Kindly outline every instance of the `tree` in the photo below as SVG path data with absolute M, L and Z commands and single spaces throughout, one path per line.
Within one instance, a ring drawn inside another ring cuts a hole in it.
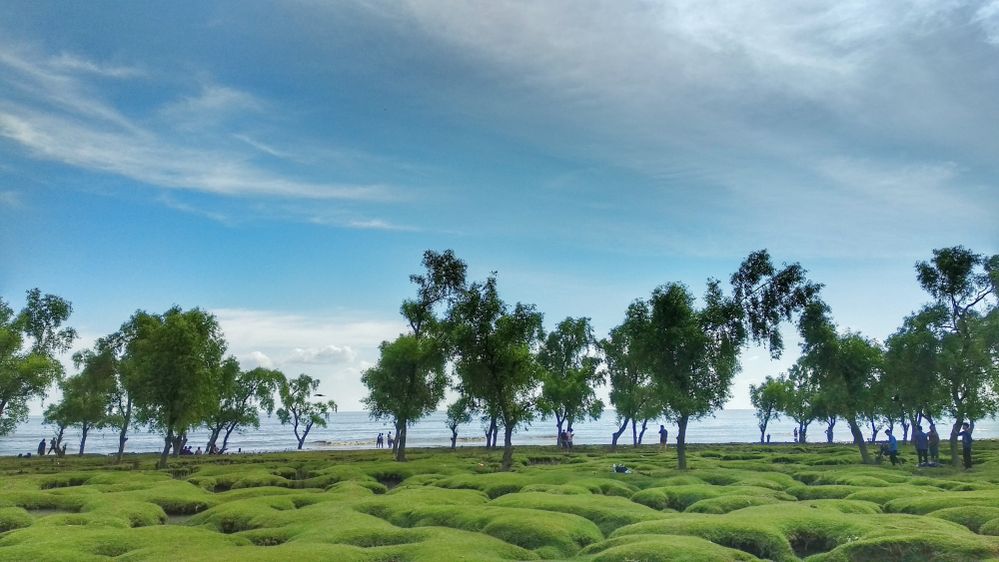
M 504 446 L 502 469 L 509 470 L 512 465 L 512 435 L 515 429 L 533 418 L 535 406 L 535 392 L 540 381 L 541 370 L 534 355 L 542 337 L 542 314 L 536 311 L 534 306 L 517 303 L 512 309 L 498 297 L 495 277 L 491 276 L 483 283 L 474 283 L 465 291 L 452 309 L 451 321 L 454 348 L 457 353 L 456 368 L 463 390 L 480 402 L 484 411 L 497 419 L 504 429 Z
M 397 461 L 406 461 L 407 427 L 435 410 L 443 398 L 448 383 L 445 367 L 447 356 L 447 329 L 439 316 L 440 308 L 452 304 L 465 285 L 466 264 L 455 256 L 451 249 L 441 253 L 428 250 L 423 255 L 424 275 L 410 275 L 410 281 L 417 286 L 417 298 L 404 300 L 400 310 L 410 329 L 409 333 L 401 336 L 392 342 L 382 342 L 380 363 L 362 374 L 362 381 L 370 392 L 364 401 L 372 417 L 379 419 L 392 418 L 396 431 L 396 439 L 392 447 Z
M 803 338 L 801 363 L 810 369 L 831 412 L 846 420 L 849 426 L 854 442 L 858 446 L 863 464 L 869 464 L 871 460 L 860 426 L 863 409 L 870 399 L 870 391 L 880 372 L 882 361 L 882 351 L 874 342 L 857 333 L 839 334 L 828 315 L 828 306 L 820 302 L 815 302 L 807 307 L 800 324 Z
M 33 398 L 44 396 L 51 385 L 61 379 L 64 368 L 55 356 L 68 350 L 77 336 L 74 329 L 62 326 L 72 313 L 72 306 L 68 301 L 50 294 L 42 295 L 38 288 L 27 291 L 26 305 L 17 315 L 5 301 L 0 298 L 0 436 L 6 435 L 27 418 L 28 412 L 27 402 Z
M 74 355 L 74 362 L 77 367 L 82 367 L 80 373 L 61 382 L 63 394 L 61 403 L 62 421 L 71 426 L 79 427 L 81 431 L 81 438 L 78 455 L 83 456 L 88 435 L 91 430 L 106 427 L 115 389 L 115 379 L 113 358 L 107 353 L 96 354 L 85 350 Z
M 446 424 L 451 433 L 451 448 L 455 450 L 458 436 L 458 429 L 460 425 L 470 423 L 476 407 L 473 399 L 466 395 L 461 394 L 455 402 L 449 405 L 446 411 Z
M 131 380 L 130 385 L 137 411 L 137 420 L 164 434 L 164 445 L 158 466 L 165 469 L 171 448 L 176 456 L 186 440 L 187 431 L 201 423 L 218 404 L 218 396 L 213 385 L 217 372 L 221 367 L 226 346 L 222 333 L 214 316 L 197 308 L 186 311 L 175 306 L 159 316 L 140 311 L 135 314 L 131 322 L 134 335 L 127 343 L 125 362 Z
M 301 450 L 309 433 L 314 426 L 327 427 L 327 423 L 331 414 L 336 412 L 337 406 L 333 400 L 323 401 L 311 401 L 312 396 L 323 397 L 317 393 L 320 381 L 302 373 L 296 378 L 282 381 L 279 388 L 279 394 L 282 407 L 277 409 L 276 413 L 282 425 L 291 423 L 297 442 L 297 448 Z
M 701 308 L 695 308 L 693 296 L 683 284 L 673 283 L 655 289 L 648 301 L 635 301 L 636 316 L 645 326 L 640 342 L 641 354 L 664 406 L 663 415 L 677 423 L 677 452 L 679 469 L 686 469 L 685 435 L 689 421 L 703 418 L 721 407 L 728 398 L 733 377 L 740 370 L 739 353 L 751 341 L 769 349 L 772 357 L 779 357 L 784 346 L 779 329 L 780 322 L 790 319 L 815 297 L 821 287 L 808 281 L 803 268 L 795 263 L 779 270 L 772 264 L 768 253 L 764 250 L 751 253 L 731 277 L 732 296 L 723 294 L 719 280 L 709 279 Z
M 997 287 L 999 283 L 999 254 L 988 257 L 957 246 L 933 251 L 933 259 L 915 264 L 917 280 L 934 301 L 919 313 L 919 322 L 940 341 L 939 372 L 941 384 L 949 396 L 946 412 L 954 421 L 950 437 L 952 463 L 958 465 L 960 461 L 957 442 L 962 423 L 966 421 L 973 422 L 988 415 L 994 415 L 999 407 L 996 391 L 999 386 L 999 368 L 996 364 L 999 330 L 995 329 L 997 315 Z
M 791 367 L 786 374 L 781 375 L 778 380 L 783 387 L 784 400 L 782 412 L 795 421 L 797 428 L 797 442 L 805 443 L 807 439 L 807 433 L 809 425 L 820 416 L 818 404 L 819 392 L 816 382 L 805 365 L 800 360 Z
M 206 452 L 216 451 L 220 454 L 226 452 L 231 433 L 244 428 L 260 428 L 260 409 L 265 410 L 269 416 L 274 411 L 275 403 L 274 396 L 285 376 L 279 371 L 259 367 L 248 371 L 241 371 L 235 359 L 229 357 L 217 372 L 217 377 L 214 383 L 216 393 L 219 399 L 218 407 L 212 410 L 206 417 L 205 424 L 209 430 L 209 439 L 205 448 Z M 217 443 L 220 437 L 223 439 L 220 447 Z
M 760 439 L 761 444 L 766 442 L 766 431 L 770 421 L 779 421 L 781 412 L 786 408 L 787 397 L 787 387 L 781 380 L 768 376 L 758 385 L 750 385 L 750 400 L 756 410 L 756 415 L 758 422 L 758 426 L 761 432 Z
M 941 342 L 926 323 L 927 318 L 920 314 L 913 314 L 905 319 L 902 326 L 886 340 L 884 379 L 886 386 L 890 389 L 897 414 L 908 418 L 912 426 L 918 425 L 924 419 L 932 423 L 943 411 L 949 399 L 947 388 L 940 376 Z
M 66 413 L 64 402 L 60 401 L 61 402 L 49 404 L 43 412 L 43 423 L 55 426 L 54 436 L 50 438 L 50 450 L 60 457 L 63 457 L 65 449 L 63 442 L 65 431 L 69 426 L 70 422 Z
M 641 420 L 644 428 L 647 421 L 657 416 L 662 409 L 648 373 L 641 361 L 636 343 L 643 325 L 636 316 L 638 310 L 634 304 L 629 307 L 624 323 L 611 330 L 609 336 L 600 342 L 600 347 L 604 355 L 606 374 L 611 386 L 609 400 L 614 407 L 619 428 L 612 435 L 612 448 L 616 447 L 619 439 L 630 423 L 632 430 L 633 447 L 638 447 L 637 421 Z
M 567 317 L 547 336 L 538 355 L 538 361 L 542 368 L 542 387 L 537 409 L 546 417 L 555 416 L 557 435 L 561 436 L 563 427 L 572 428 L 573 422 L 583 418 L 598 419 L 605 405 L 596 396 L 595 388 L 604 384 L 603 372 L 598 371 L 600 360 L 592 355 L 596 342 L 588 317 L 575 318 Z

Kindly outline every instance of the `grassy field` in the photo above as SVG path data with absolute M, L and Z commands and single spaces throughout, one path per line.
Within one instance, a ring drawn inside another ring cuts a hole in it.
M 690 471 L 676 472 L 674 452 L 660 453 L 656 448 L 608 450 L 581 448 L 568 455 L 552 448 L 518 448 L 514 472 L 497 472 L 500 455 L 479 449 L 412 450 L 408 464 L 393 463 L 384 451 L 282 454 L 175 458 L 170 471 L 154 471 L 154 456 L 133 457 L 116 467 L 102 457 L 0 460 L 0 560 L 271 560 L 408 561 L 572 559 L 602 561 L 684 560 L 697 561 L 764 560 L 824 562 L 846 560 L 999 560 L 999 443 L 977 443 L 975 468 L 971 472 L 950 468 L 916 468 L 913 453 L 902 467 L 858 465 L 856 449 L 844 446 L 764 446 L 742 445 L 690 447 Z M 613 463 L 629 466 L 631 474 L 612 473 Z

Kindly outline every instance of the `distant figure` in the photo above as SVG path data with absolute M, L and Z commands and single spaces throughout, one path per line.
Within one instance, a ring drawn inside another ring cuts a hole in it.
M 771 438 L 771 434 L 769 433 L 767 433 L 766 438 L 766 443 L 769 444 L 770 444 Z
M 46 449 L 46 440 L 43 438 L 38 445 L 37 449 L 37 453 L 40 457 L 41 456 L 45 455 Z
M 198 456 L 202 455 L 203 453 L 201 447 L 199 446 L 196 450 L 194 454 Z
M 929 464 L 928 452 L 929 444 L 929 439 L 926 433 L 923 432 L 921 425 L 917 425 L 913 436 L 917 453 L 917 463 L 921 466 L 925 466 Z
M 930 460 L 934 463 L 938 463 L 939 459 L 939 453 L 940 437 L 936 429 L 935 424 L 931 423 L 929 427 L 928 439 L 929 455 Z
M 973 441 L 971 433 L 972 431 L 969 423 L 965 422 L 962 426 L 962 431 L 958 433 L 958 436 L 962 438 L 963 454 L 963 462 L 965 470 L 970 470 L 972 466 L 972 445 Z
M 665 451 L 668 447 L 668 430 L 663 426 L 665 425 L 660 425 L 659 433 L 660 439 L 660 448 Z
M 573 428 L 569 427 L 566 433 L 566 446 L 569 450 L 573 448 L 573 443 L 574 433 Z
M 384 433 L 379 433 L 377 434 L 376 441 L 376 448 L 384 448 Z
M 796 444 L 798 441 L 798 429 L 796 428 L 794 428 L 793 433 L 793 439 Z
M 886 432 L 888 438 L 887 442 L 888 446 L 888 451 L 889 457 L 893 466 L 898 465 L 898 447 L 897 440 L 893 434 L 892 429 L 887 429 Z
M 390 449 L 394 447 L 394 442 L 395 442 L 391 432 L 389 432 L 387 436 L 387 445 Z
M 61 452 L 58 448 L 58 444 L 55 438 L 51 438 L 53 439 L 50 439 L 50 447 L 48 453 L 49 454 L 57 453 Z
M 566 430 L 560 430 L 558 437 L 558 447 L 564 449 L 568 447 L 567 443 L 568 439 Z

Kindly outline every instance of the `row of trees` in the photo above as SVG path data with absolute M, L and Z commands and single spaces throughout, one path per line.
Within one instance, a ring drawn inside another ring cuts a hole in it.
M 685 434 L 688 423 L 711 414 L 728 400 L 733 377 L 740 370 L 739 352 L 752 342 L 766 347 L 775 358 L 783 351 L 780 324 L 792 320 L 817 298 L 820 286 L 808 280 L 800 264 L 775 267 L 766 251 L 752 253 L 731 277 L 727 293 L 719 280 L 708 279 L 707 290 L 700 304 L 686 286 L 674 282 L 655 289 L 649 298 L 636 300 L 628 309 L 623 323 L 611 330 L 609 337 L 597 342 L 588 318 L 566 318 L 546 335 L 542 315 L 533 304 L 508 304 L 499 296 L 495 274 L 480 282 L 466 283 L 466 264 L 450 252 L 425 252 L 425 274 L 410 277 L 417 288 L 417 298 L 403 302 L 401 312 L 411 328 L 392 342 L 382 342 L 380 362 L 361 377 L 370 392 L 364 400 L 373 417 L 393 420 L 399 438 L 394 445 L 396 460 L 405 460 L 405 428 L 437 408 L 450 384 L 460 396 L 447 410 L 454 446 L 458 425 L 480 416 L 486 426 L 487 447 L 495 447 L 501 430 L 503 435 L 503 469 L 512 466 L 512 433 L 536 418 L 554 419 L 558 433 L 581 419 L 598 417 L 604 407 L 594 389 L 610 380 L 611 396 L 621 427 L 613 436 L 614 444 L 630 424 L 636 444 L 638 422 L 644 430 L 649 419 L 664 418 L 677 422 L 678 466 L 686 468 Z
M 52 385 L 57 383 L 63 396 L 44 411 L 45 421 L 55 426 L 55 450 L 60 452 L 64 431 L 71 426 L 80 429 L 79 455 L 84 453 L 88 434 L 95 429 L 114 429 L 119 433 L 118 460 L 124 452 L 130 429 L 143 426 L 162 435 L 164 442 L 159 465 L 164 468 L 171 452 L 177 456 L 186 444 L 189 431 L 205 427 L 210 433 L 204 450 L 224 452 L 234 431 L 259 426 L 261 410 L 277 414 L 282 423 L 291 424 L 300 450 L 313 426 L 325 426 L 329 415 L 337 409 L 334 401 L 315 401 L 319 381 L 304 374 L 289 380 L 279 371 L 260 368 L 242 371 L 235 358 L 226 356 L 227 343 L 214 316 L 200 309 L 184 310 L 176 306 L 159 315 L 138 310 L 117 332 L 97 340 L 93 347 L 72 355 L 79 373 L 66 378 L 57 354 L 68 350 L 77 336 L 74 330 L 62 327 L 72 312 L 71 304 L 58 296 L 44 295 L 36 289 L 28 291 L 25 307 L 18 315 L 0 299 L 0 435 L 5 435 L 28 416 L 27 404 L 32 398 L 43 397 Z
M 769 422 L 785 414 L 798 424 L 798 439 L 804 443 L 809 425 L 818 420 L 824 423 L 827 440 L 832 443 L 834 426 L 839 418 L 846 421 L 864 462 L 871 462 L 862 428 L 870 428 L 870 442 L 874 442 L 882 429 L 900 426 L 906 439 L 912 427 L 945 417 L 954 421 L 949 433 L 952 462 L 958 464 L 958 433 L 963 422 L 972 423 L 999 413 L 999 306 L 996 299 L 999 282 L 999 256 L 985 256 L 960 247 L 935 250 L 931 260 L 916 264 L 917 280 L 932 300 L 903 320 L 902 324 L 883 344 L 856 332 L 840 331 L 832 321 L 829 308 L 819 301 L 808 305 L 800 323 L 803 344 L 801 357 L 788 372 L 751 387 L 751 399 L 757 411 L 762 442 Z

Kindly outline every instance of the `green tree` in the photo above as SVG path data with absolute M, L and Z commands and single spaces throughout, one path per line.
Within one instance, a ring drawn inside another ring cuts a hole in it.
M 61 382 L 63 395 L 61 403 L 62 420 L 70 426 L 81 428 L 81 438 L 78 454 L 82 456 L 85 450 L 86 441 L 91 430 L 103 428 L 107 426 L 115 389 L 115 376 L 112 358 L 107 354 L 96 354 L 85 351 L 74 354 L 74 362 L 81 372 Z
M 919 313 L 919 320 L 939 341 L 939 373 L 941 384 L 949 396 L 945 411 L 954 421 L 950 437 L 952 463 L 959 464 L 958 434 L 964 421 L 972 422 L 996 413 L 998 406 L 996 398 L 999 374 L 996 359 L 999 336 L 997 328 L 997 286 L 999 282 L 999 255 L 987 256 L 975 253 L 960 246 L 933 250 L 933 259 L 916 264 L 917 279 L 922 287 L 933 298 L 933 302 Z
M 462 394 L 453 403 L 449 405 L 446 411 L 446 425 L 451 433 L 451 448 L 455 450 L 458 437 L 458 429 L 460 425 L 470 423 L 477 408 L 472 398 L 466 395 Z
M 783 387 L 784 401 L 782 405 L 782 412 L 796 422 L 798 438 L 797 442 L 806 443 L 808 429 L 811 423 L 820 417 L 819 407 L 817 403 L 819 399 L 819 390 L 816 383 L 806 367 L 799 361 L 777 379 Z M 835 416 L 833 416 L 833 425 L 835 422 Z
M 821 287 L 808 281 L 802 266 L 795 264 L 776 269 L 766 250 L 751 253 L 731 277 L 732 294 L 726 297 L 718 280 L 709 279 L 701 308 L 695 307 L 693 296 L 683 284 L 672 283 L 655 289 L 648 301 L 635 301 L 637 316 L 645 325 L 640 343 L 641 354 L 664 405 L 663 415 L 677 423 L 677 452 L 679 469 L 686 469 L 685 435 L 689 421 L 703 418 L 721 407 L 729 397 L 732 380 L 740 369 L 739 352 L 752 341 L 769 349 L 772 357 L 779 357 L 783 349 L 783 341 L 779 330 L 780 322 L 789 320 L 815 297 Z
M 810 369 L 826 402 L 834 413 L 845 420 L 849 426 L 854 442 L 858 447 L 863 463 L 868 464 L 871 460 L 860 426 L 864 407 L 869 402 L 871 387 L 877 381 L 883 360 L 882 351 L 876 343 L 857 333 L 840 334 L 828 315 L 828 306 L 817 301 L 807 308 L 800 324 L 804 341 L 802 363 Z
M 760 431 L 760 443 L 766 443 L 767 427 L 771 421 L 779 421 L 781 412 L 785 409 L 787 400 L 787 387 L 778 379 L 768 376 L 758 385 L 750 385 L 750 400 L 755 409 Z
M 260 428 L 260 409 L 265 410 L 269 416 L 274 411 L 275 405 L 274 396 L 285 377 L 280 371 L 260 367 L 246 371 L 241 371 L 238 362 L 233 358 L 228 358 L 217 371 L 214 383 L 215 392 L 218 397 L 218 407 L 209 412 L 204 422 L 209 431 L 209 439 L 205 448 L 206 453 L 216 450 L 221 454 L 227 450 L 229 440 L 233 432 L 247 428 Z M 217 444 L 220 436 L 222 440 L 221 445 Z
M 374 419 L 392 419 L 396 432 L 393 450 L 397 461 L 406 461 L 407 428 L 435 410 L 443 399 L 448 382 L 445 368 L 447 357 L 447 332 L 445 323 L 440 319 L 441 308 L 451 305 L 465 285 L 466 264 L 455 256 L 451 249 L 441 253 L 428 250 L 423 255 L 424 275 L 410 275 L 410 281 L 417 286 L 417 298 L 404 300 L 401 311 L 411 331 L 392 342 L 382 342 L 379 363 L 362 374 L 362 380 L 370 393 L 363 401 Z
M 297 448 L 301 450 L 308 435 L 314 426 L 327 428 L 327 423 L 331 414 L 336 412 L 337 406 L 333 400 L 323 401 L 311 401 L 312 397 L 324 397 L 317 393 L 320 381 L 302 373 L 296 378 L 282 381 L 279 388 L 281 408 L 277 409 L 276 414 L 282 424 L 291 424 L 297 441 Z
M 65 402 L 61 401 L 56 403 L 50 403 L 43 412 L 43 423 L 54 426 L 54 433 L 50 440 L 50 452 L 54 452 L 57 456 L 62 457 L 65 455 L 65 447 L 63 443 L 65 431 L 70 425 L 69 417 L 66 412 Z
M 593 420 L 598 419 L 604 408 L 603 401 L 597 398 L 595 389 L 604 383 L 603 373 L 598 370 L 600 360 L 592 354 L 597 343 L 588 317 L 575 318 L 567 317 L 545 339 L 538 356 L 538 361 L 542 368 L 542 386 L 538 404 L 539 411 L 545 418 L 555 416 L 557 435 L 561 435 L 563 427 L 572 428 L 575 421 L 586 418 Z
M 72 313 L 72 306 L 68 301 L 50 294 L 42 295 L 38 288 L 27 291 L 26 305 L 17 315 L 6 301 L 0 300 L 0 436 L 6 435 L 28 417 L 28 401 L 37 397 L 44 397 L 51 385 L 61 379 L 65 368 L 55 356 L 68 350 L 77 336 L 74 329 L 62 326 Z
M 633 446 L 637 447 L 639 443 L 637 425 L 640 420 L 644 428 L 649 419 L 657 417 L 662 410 L 648 372 L 641 360 L 636 343 L 641 336 L 643 325 L 639 318 L 634 315 L 638 313 L 637 305 L 632 304 L 629 308 L 624 322 L 611 330 L 607 338 L 600 342 L 600 348 L 604 356 L 605 371 L 611 387 L 609 398 L 615 410 L 618 428 L 612 435 L 612 448 L 616 448 L 621 435 L 631 425 Z
M 932 423 L 943 411 L 949 399 L 946 386 L 941 379 L 941 341 L 926 323 L 927 318 L 920 314 L 913 314 L 905 319 L 902 326 L 887 339 L 883 380 L 891 390 L 896 413 L 907 418 L 912 426 L 919 425 L 923 419 Z
M 512 465 L 512 433 L 519 426 L 532 420 L 535 409 L 535 392 L 540 382 L 541 371 L 535 354 L 542 337 L 542 314 L 536 311 L 534 306 L 517 303 L 512 309 L 498 296 L 495 277 L 490 276 L 485 283 L 474 283 L 465 291 L 452 309 L 453 342 L 457 353 L 456 368 L 463 390 L 480 402 L 485 412 L 495 417 L 504 429 L 504 446 L 502 469 L 509 470 Z
M 223 335 L 214 316 L 197 308 L 186 311 L 175 306 L 159 316 L 140 311 L 133 316 L 131 323 L 134 334 L 127 344 L 125 367 L 129 372 L 131 392 L 134 397 L 138 421 L 164 434 L 164 444 L 159 463 L 159 468 L 165 468 L 171 449 L 176 457 L 186 439 L 187 431 L 203 422 L 209 412 L 218 406 L 218 396 L 213 385 L 217 372 L 221 368 L 226 347 Z

